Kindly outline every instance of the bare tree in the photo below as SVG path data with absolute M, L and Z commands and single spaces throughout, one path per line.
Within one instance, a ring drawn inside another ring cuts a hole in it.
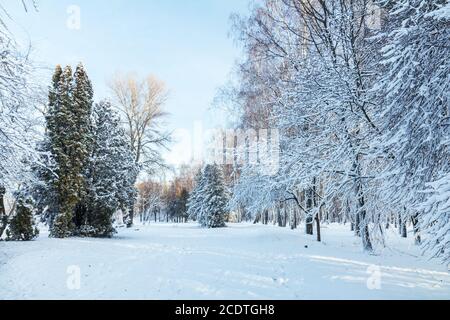
M 168 97 L 168 92 L 163 82 L 153 76 L 149 76 L 144 79 L 140 79 L 136 76 L 132 74 L 124 75 L 117 73 L 109 83 L 114 100 L 122 115 L 130 141 L 133 150 L 136 156 L 136 163 L 140 164 L 142 169 L 150 173 L 154 172 L 156 168 L 166 167 L 161 156 L 161 149 L 166 148 L 171 139 L 169 133 L 163 130 L 162 125 L 162 120 L 168 115 L 163 109 Z

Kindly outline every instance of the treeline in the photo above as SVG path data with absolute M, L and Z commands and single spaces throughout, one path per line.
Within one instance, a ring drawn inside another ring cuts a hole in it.
M 171 182 L 166 182 L 164 178 L 159 181 L 155 179 L 150 179 L 141 182 L 137 184 L 138 196 L 136 207 L 137 215 L 141 223 L 160 222 L 168 222 L 183 223 L 188 221 L 187 208 L 188 198 L 194 187 L 194 183 L 193 178 L 195 169 L 183 165 Z

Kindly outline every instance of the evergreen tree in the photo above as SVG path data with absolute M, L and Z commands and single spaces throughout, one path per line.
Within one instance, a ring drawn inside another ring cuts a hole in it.
M 31 198 L 23 195 L 19 194 L 16 200 L 17 201 L 16 206 L 15 214 L 11 220 L 8 227 L 7 232 L 6 230 L 7 241 L 30 241 L 35 239 L 39 235 L 39 231 L 35 225 L 33 214 L 33 203 Z
M 78 191 L 78 197 L 79 201 L 76 208 L 74 220 L 77 230 L 86 224 L 87 217 L 86 196 L 86 175 L 88 170 L 89 158 L 92 153 L 93 140 L 92 133 L 92 126 L 91 117 L 93 105 L 93 91 L 91 82 L 88 77 L 83 65 L 80 63 L 77 67 L 74 75 L 73 102 L 73 109 L 76 130 L 73 133 L 73 139 L 78 142 L 76 149 L 76 158 L 71 159 L 74 172 L 78 172 L 80 178 L 76 182 L 76 187 Z
M 189 197 L 189 193 L 187 189 L 185 188 L 183 188 L 179 196 L 178 203 L 178 207 L 177 205 L 179 215 L 184 222 L 187 222 L 188 219 L 187 208 Z
M 87 220 L 81 230 L 81 235 L 87 236 L 108 237 L 113 235 L 114 231 L 112 217 L 117 210 L 127 208 L 130 204 L 133 205 L 135 200 L 136 190 L 134 185 L 139 171 L 135 164 L 134 157 L 124 131 L 120 126 L 120 120 L 118 116 L 112 109 L 110 103 L 106 102 L 102 102 L 95 106 L 93 114 L 94 124 L 93 134 L 94 142 L 93 152 L 89 163 L 88 176 L 88 195 L 86 200 L 87 210 Z
M 39 200 L 36 206 L 45 219 L 50 219 L 51 236 L 61 238 L 74 235 L 107 237 L 113 235 L 112 218 L 114 212 L 120 209 L 125 212 L 132 212 L 137 193 L 134 185 L 139 171 L 125 133 L 120 127 L 119 117 L 113 112 L 110 104 L 105 102 L 100 104 L 93 111 L 93 91 L 91 83 L 82 64 L 78 64 L 73 78 L 70 66 L 63 69 L 57 65 L 53 78 L 53 82 L 49 92 L 49 106 L 46 118 L 46 138 L 38 146 L 41 156 L 40 165 L 32 168 L 39 182 L 33 186 L 33 193 Z
M 227 210 L 228 204 L 228 195 L 224 180 L 223 173 L 217 164 L 206 166 L 204 173 L 206 182 L 205 194 L 202 218 L 199 222 L 203 227 L 212 228 L 217 228 L 226 227 L 225 222 L 227 219 L 228 214 Z
M 36 214 L 40 216 L 41 221 L 50 225 L 57 215 L 58 211 L 58 194 L 55 188 L 57 179 L 57 165 L 51 152 L 51 146 L 48 135 L 46 134 L 43 141 L 38 143 L 36 149 L 39 157 L 39 161 L 33 164 L 31 167 L 33 178 L 30 190 L 30 193 L 34 200 Z
M 47 119 L 47 127 L 51 152 L 56 164 L 58 178 L 55 182 L 55 189 L 58 196 L 58 213 L 51 227 L 51 237 L 61 238 L 69 236 L 84 224 L 86 218 L 84 214 L 85 210 L 80 209 L 80 204 L 85 196 L 86 185 L 85 180 L 86 167 L 92 143 L 90 118 L 93 95 L 92 86 L 81 64 L 77 67 L 74 80 L 71 69 L 68 65 L 62 72 L 60 67 L 57 67 L 53 79 L 53 87 L 50 91 L 49 100 L 49 111 Z
M 50 106 L 49 115 L 47 118 L 47 127 L 51 145 L 52 153 L 58 166 L 58 178 L 55 183 L 55 188 L 58 194 L 58 213 L 51 227 L 51 237 L 59 238 L 63 238 L 71 235 L 74 229 L 73 222 L 73 213 L 79 199 L 79 181 L 80 175 L 74 170 L 72 158 L 76 156 L 76 146 L 77 142 L 73 139 L 75 134 L 76 126 L 75 114 L 72 109 L 72 102 L 73 80 L 71 67 L 67 66 L 59 76 L 58 67 L 55 73 L 54 82 L 58 80 L 54 96 L 50 95 L 50 103 L 55 104 Z
M 41 220 L 52 225 L 56 217 L 59 210 L 59 196 L 56 187 L 59 174 L 58 164 L 55 160 L 55 154 L 52 142 L 57 137 L 57 126 L 55 120 L 60 105 L 59 94 L 59 86 L 63 70 L 60 65 L 56 65 L 48 97 L 49 101 L 46 117 L 46 129 L 43 141 L 37 143 L 36 150 L 40 160 L 32 165 L 32 170 L 34 177 L 33 184 L 31 187 L 31 193 L 35 201 L 36 210 L 38 215 L 41 215 Z
M 198 221 L 201 213 L 202 208 L 204 184 L 203 170 L 201 168 L 197 174 L 195 178 L 194 188 L 189 197 L 187 204 L 187 214 L 189 218 L 195 221 Z
M 228 204 L 228 194 L 226 186 L 225 186 L 223 174 L 218 165 L 214 164 L 215 165 L 207 165 L 196 178 L 196 186 L 189 199 L 188 206 L 188 213 L 190 217 L 195 219 L 202 227 L 211 228 L 215 228 L 226 227 L 225 223 L 228 214 L 227 210 Z

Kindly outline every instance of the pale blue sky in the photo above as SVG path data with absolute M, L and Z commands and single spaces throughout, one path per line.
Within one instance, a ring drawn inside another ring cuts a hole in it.
M 136 72 L 142 76 L 152 73 L 164 80 L 171 91 L 167 109 L 172 115 L 168 120 L 168 128 L 172 129 L 183 128 L 191 131 L 196 121 L 202 121 L 205 126 L 214 126 L 224 118 L 208 110 L 218 87 L 225 83 L 235 61 L 239 56 L 239 50 L 228 36 L 230 29 L 230 14 L 236 12 L 245 14 L 249 7 L 249 0 L 59 0 L 38 0 L 39 12 L 24 13 L 19 0 L 9 0 L 4 6 L 8 9 L 14 20 L 13 29 L 19 36 L 23 43 L 31 43 L 34 51 L 33 57 L 43 65 L 52 68 L 57 64 L 76 64 L 79 60 L 84 63 L 93 82 L 97 100 L 108 96 L 106 81 L 116 72 Z M 81 30 L 71 30 L 66 26 L 69 15 L 66 11 L 70 5 L 77 5 L 81 10 Z M 47 78 L 42 80 L 50 81 L 51 73 L 49 70 Z

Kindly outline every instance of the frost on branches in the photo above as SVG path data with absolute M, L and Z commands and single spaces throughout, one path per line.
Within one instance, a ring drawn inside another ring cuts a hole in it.
M 32 177 L 30 174 L 29 165 L 36 162 L 34 147 L 35 138 L 40 135 L 37 129 L 38 122 L 35 110 L 38 104 L 38 88 L 34 80 L 33 74 L 34 70 L 27 52 L 21 50 L 7 26 L 11 19 L 5 10 L 1 10 L 0 15 L 0 151 L 0 239 L 7 226 L 9 218 L 16 212 L 10 212 L 6 206 L 5 199 L 6 195 L 14 193 L 20 183 L 30 183 Z
M 448 226 L 448 209 L 444 205 L 450 196 L 443 182 L 450 172 L 449 136 L 450 132 L 448 91 L 450 70 L 448 41 L 450 33 L 449 1 L 414 0 L 378 1 L 379 10 L 373 10 L 373 1 L 325 1 L 267 0 L 255 6 L 250 18 L 235 17 L 235 32 L 246 53 L 244 61 L 238 65 L 237 82 L 228 94 L 238 116 L 236 129 L 277 129 L 280 134 L 280 170 L 274 176 L 266 176 L 258 165 L 235 166 L 237 179 L 231 203 L 235 210 L 242 207 L 258 221 L 277 220 L 280 226 L 288 220 L 295 229 L 299 221 L 305 222 L 307 234 L 317 233 L 320 241 L 320 222 L 349 222 L 367 252 L 385 244 L 385 231 L 392 225 L 397 225 L 403 237 L 408 237 L 407 227 L 412 226 L 417 244 L 422 240 L 433 256 L 442 256 L 448 261 L 445 248 L 450 230 Z M 380 26 L 373 25 L 374 17 L 380 20 Z
M 450 211 L 448 205 L 450 194 L 448 187 L 448 180 L 450 169 L 450 117 L 449 95 L 450 89 L 450 48 L 448 44 L 450 36 L 450 4 L 446 1 L 403 0 L 394 3 L 390 11 L 389 22 L 384 36 L 387 43 L 382 50 L 383 56 L 381 64 L 386 71 L 376 88 L 381 96 L 380 110 L 376 113 L 382 134 L 378 138 L 374 146 L 378 154 L 383 153 L 386 160 L 380 179 L 381 196 L 386 202 L 406 211 L 404 218 L 418 220 L 421 230 L 415 230 L 423 239 L 425 248 L 433 256 L 441 256 L 449 262 L 449 248 L 450 226 L 448 222 Z

